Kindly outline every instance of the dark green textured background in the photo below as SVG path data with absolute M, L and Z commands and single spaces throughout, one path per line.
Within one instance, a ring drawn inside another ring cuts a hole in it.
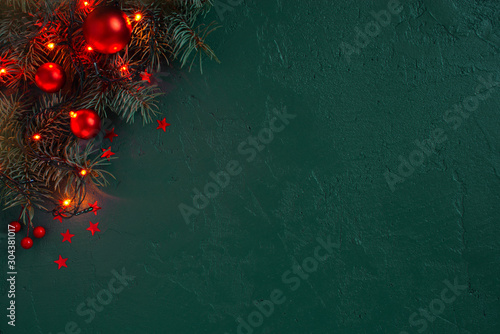
M 500 4 L 495 0 L 437 0 L 403 1 L 403 11 L 348 63 L 339 48 L 342 42 L 353 44 L 356 27 L 363 28 L 371 20 L 370 11 L 386 9 L 388 1 L 274 0 L 245 1 L 219 16 L 214 10 L 206 20 L 220 20 L 223 27 L 209 39 L 222 64 L 205 61 L 204 74 L 171 68 L 156 76 L 167 94 L 161 101 L 162 117 L 172 124 L 164 134 L 153 125 L 115 123 L 118 136 L 111 146 L 118 157 L 109 170 L 117 177 L 110 187 L 89 194 L 89 201 L 98 200 L 102 210 L 60 223 L 40 214 L 36 223 L 47 228 L 47 236 L 29 250 L 17 249 L 16 328 L 7 326 L 6 312 L 8 284 L 1 282 L 2 310 L 1 333 L 60 333 L 69 321 L 76 322 L 83 333 L 237 333 L 237 317 L 245 318 L 256 309 L 252 301 L 268 299 L 274 289 L 282 290 L 286 299 L 254 332 L 265 334 L 402 333 L 500 333 L 500 216 L 499 212 L 500 152 L 499 87 L 455 130 L 442 119 L 446 111 L 473 94 L 480 76 L 500 81 L 498 52 L 500 48 Z M 221 171 L 230 160 L 240 161 L 243 170 L 188 226 L 183 219 L 177 205 L 190 203 L 195 186 L 200 189 L 209 181 L 209 173 Z M 416 147 L 412 142 L 428 138 L 434 128 L 444 129 L 448 139 L 392 193 L 383 174 L 397 171 L 399 155 L 407 157 Z M 273 109 L 285 107 L 297 117 L 250 163 L 236 149 L 249 135 L 257 135 L 273 117 Z M 293 292 L 281 279 L 282 274 L 314 253 L 317 236 L 329 236 L 342 245 Z M 124 269 L 136 278 L 88 324 L 75 311 L 77 305 L 106 288 L 114 270 Z M 438 316 L 416 316 L 421 325 L 411 326 L 409 317 L 441 297 L 446 280 L 466 286 Z M 2 232 L 0 264 L 6 274 L 6 233 Z M 60 233 L 69 228 L 75 235 L 72 244 L 62 243 Z M 87 230 L 89 219 L 102 229 L 92 238 Z M 68 268 L 57 269 L 57 255 L 68 257 Z M 2 223 L 15 219 L 16 211 L 1 213 Z

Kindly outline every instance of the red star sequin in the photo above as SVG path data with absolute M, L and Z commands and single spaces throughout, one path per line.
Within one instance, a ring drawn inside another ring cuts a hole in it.
M 141 79 L 143 81 L 148 81 L 146 82 L 151 83 L 151 78 L 152 74 L 147 72 L 147 71 L 140 73 Z
M 58 269 L 59 269 L 64 266 L 65 267 L 67 267 L 66 262 L 69 259 L 67 258 L 63 259 L 61 255 L 59 255 L 59 259 L 57 261 L 53 261 L 58 264 Z
M 165 133 L 166 131 L 166 127 L 172 125 L 166 122 L 166 118 L 164 118 L 164 119 L 160 121 L 161 120 L 157 120 L 158 124 L 159 124 L 157 128 L 158 129 L 162 129 Z
M 53 219 L 53 220 L 57 220 L 56 219 L 60 221 L 60 223 L 62 223 L 62 219 L 65 217 L 60 213 L 62 212 L 57 212 L 54 218 Z
M 62 242 L 67 241 L 70 243 L 72 242 L 71 239 L 74 235 L 75 236 L 74 234 L 70 234 L 69 231 L 69 229 L 67 229 L 66 233 L 62 233 L 60 234 L 64 237 L 63 238 Z
M 115 155 L 115 153 L 111 152 L 111 146 L 107 149 L 102 149 L 103 153 L 104 152 L 101 156 L 101 158 L 107 158 L 109 162 L 109 158 L 113 155 Z
M 114 133 L 114 127 L 113 129 L 109 131 L 110 130 L 106 131 L 106 135 L 103 137 L 109 139 L 111 143 L 112 141 L 113 143 L 113 138 L 118 136 L 118 135 Z
M 97 201 L 94 202 L 96 203 L 91 204 L 93 203 L 88 203 L 89 206 L 93 208 L 93 210 L 91 211 L 93 211 L 95 215 L 97 215 L 97 211 L 101 209 L 102 208 L 97 205 Z
M 100 229 L 97 227 L 99 223 L 98 222 L 94 224 L 91 221 L 90 223 L 90 227 L 85 230 L 87 230 L 91 231 L 91 232 L 93 236 L 95 232 L 100 232 Z

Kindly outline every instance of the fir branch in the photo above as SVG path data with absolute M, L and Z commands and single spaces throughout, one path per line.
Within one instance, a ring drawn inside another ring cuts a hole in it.
M 161 94 L 159 88 L 142 81 L 141 74 L 159 71 L 161 65 L 177 59 L 182 67 L 189 64 L 190 71 L 195 60 L 199 59 L 201 72 L 203 56 L 219 61 L 214 52 L 206 43 L 206 39 L 217 28 L 213 22 L 207 26 L 197 24 L 199 17 L 206 15 L 212 6 L 212 0 L 121 0 L 118 5 L 131 18 L 141 12 L 141 18 L 133 22 L 132 40 L 123 51 L 110 55 L 100 54 L 89 49 L 82 30 L 82 24 L 93 7 L 104 5 L 117 5 L 115 0 L 90 0 L 92 6 L 87 7 L 77 0 L 4 0 L 5 5 L 0 13 L 0 181 L 3 185 L 0 189 L 0 201 L 6 207 L 22 206 L 21 218 L 26 222 L 32 221 L 35 208 L 51 212 L 63 213 L 66 218 L 74 215 L 85 197 L 86 185 L 104 186 L 108 183 L 107 177 L 112 175 L 104 168 L 110 163 L 101 157 L 91 140 L 84 149 L 69 130 L 69 114 L 70 110 L 93 109 L 103 118 L 111 111 L 130 123 L 134 122 L 136 114 L 142 118 L 143 123 L 151 122 L 158 112 L 158 99 Z M 60 93 L 48 95 L 42 93 L 34 85 L 35 74 L 40 66 L 47 62 L 55 62 L 64 68 L 68 83 Z M 61 206 L 59 202 L 62 197 L 72 198 L 72 206 L 67 208 Z M 83 170 L 88 171 L 86 179 L 78 173 Z M 41 136 L 41 140 L 32 139 L 35 133 Z
M 219 27 L 214 27 L 215 23 L 212 23 L 207 26 L 202 25 L 198 27 L 198 32 L 195 32 L 190 26 L 187 19 L 183 16 L 174 12 L 169 18 L 170 20 L 170 29 L 172 32 L 172 41 L 175 45 L 173 51 L 173 56 L 180 60 L 182 66 L 185 66 L 194 52 L 193 60 L 190 62 L 189 70 L 191 70 L 193 63 L 197 56 L 199 57 L 200 66 L 200 70 L 202 73 L 202 54 L 205 53 L 209 58 L 220 62 L 213 51 L 205 42 L 206 37 Z
M 113 88 L 113 98 L 110 102 L 109 107 L 114 110 L 124 119 L 129 123 L 133 123 L 135 114 L 138 113 L 142 116 L 143 124 L 150 123 L 153 119 L 154 116 L 158 114 L 158 107 L 155 102 L 162 94 L 158 87 L 152 86 L 146 86 L 141 82 L 121 82 Z

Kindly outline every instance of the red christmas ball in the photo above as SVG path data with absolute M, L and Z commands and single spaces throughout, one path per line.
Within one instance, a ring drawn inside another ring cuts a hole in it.
M 38 69 L 35 76 L 35 82 L 38 87 L 45 92 L 50 93 L 54 93 L 58 91 L 65 85 L 66 79 L 66 75 L 63 69 L 60 65 L 53 63 L 46 63 L 41 66 Z
M 88 44 L 95 50 L 101 53 L 108 54 L 113 54 L 123 49 L 129 42 L 131 38 L 132 27 L 129 18 L 124 12 L 117 8 L 112 6 L 102 6 L 104 7 L 99 7 L 92 11 L 86 18 L 83 25 L 83 33 Z
M 39 226 L 35 228 L 34 227 L 33 234 L 36 238 L 42 238 L 45 234 L 46 232 L 44 228 L 40 226 Z
M 71 118 L 70 125 L 72 131 L 76 137 L 83 139 L 90 139 L 95 137 L 100 132 L 101 128 L 101 119 L 95 111 L 87 109 L 83 109 L 75 112 L 72 111 L 70 114 Z
M 33 245 L 33 241 L 30 237 L 26 237 L 21 240 L 21 245 L 24 249 L 28 249 L 32 247 Z
M 9 231 L 12 231 L 16 233 L 20 231 L 21 227 L 21 224 L 19 222 L 15 221 L 14 221 L 9 224 Z

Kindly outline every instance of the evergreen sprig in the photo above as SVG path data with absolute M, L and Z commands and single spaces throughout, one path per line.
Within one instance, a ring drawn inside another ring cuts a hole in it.
M 198 18 L 205 15 L 213 5 L 210 0 L 3 0 L 0 23 L 0 200 L 5 208 L 22 206 L 21 217 L 25 224 L 33 219 L 35 208 L 67 218 L 77 214 L 84 199 L 87 185 L 105 186 L 110 175 L 104 168 L 109 162 L 101 157 L 99 150 L 92 141 L 82 145 L 69 130 L 70 110 L 94 109 L 102 118 L 113 112 L 131 124 L 138 114 L 144 123 L 150 123 L 158 112 L 157 100 L 161 93 L 157 87 L 142 79 L 161 69 L 161 65 L 177 59 L 182 67 L 188 64 L 190 69 L 197 58 L 202 71 L 202 56 L 218 61 L 214 52 L 205 42 L 207 36 L 217 28 L 214 23 L 206 25 L 197 24 Z M 119 6 L 132 20 L 138 12 L 142 17 L 133 24 L 132 40 L 124 50 L 111 56 L 89 51 L 81 29 L 84 21 L 91 9 L 105 5 Z M 37 69 L 46 62 L 55 62 L 62 66 L 70 83 L 58 94 L 42 94 L 33 84 Z M 71 199 L 71 206 L 61 204 L 63 198 Z M 41 140 L 34 140 L 35 133 Z

